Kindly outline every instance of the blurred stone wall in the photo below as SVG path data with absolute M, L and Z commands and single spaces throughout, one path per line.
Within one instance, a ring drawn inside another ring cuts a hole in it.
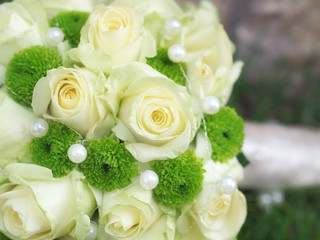
M 312 58 L 318 63 L 320 68 L 320 0 L 219 0 L 210 0 L 216 4 L 220 12 L 222 21 L 230 37 L 237 47 L 238 57 L 246 60 L 252 57 L 257 58 L 259 63 L 265 68 L 275 67 L 273 66 L 279 59 L 285 61 L 287 68 L 299 73 L 299 68 L 302 68 L 308 60 Z M 193 0 L 195 4 L 201 0 Z M 179 0 L 180 4 L 187 1 Z

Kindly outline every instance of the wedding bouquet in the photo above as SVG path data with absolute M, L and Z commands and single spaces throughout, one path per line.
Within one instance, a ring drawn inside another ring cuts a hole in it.
M 0 5 L 0 191 L 0 239 L 38 240 L 61 239 L 135 239 L 144 240 L 155 239 L 188 240 L 201 239 L 224 240 L 235 239 L 246 218 L 246 199 L 236 186 L 243 176 L 243 168 L 236 156 L 240 155 L 244 134 L 244 122 L 233 109 L 225 106 L 233 86 L 241 71 L 242 63 L 233 61 L 234 48 L 219 20 L 216 8 L 209 2 L 203 1 L 197 7 L 189 3 L 181 7 L 172 0 L 118 0 L 114 1 L 76 0 L 16 0 Z

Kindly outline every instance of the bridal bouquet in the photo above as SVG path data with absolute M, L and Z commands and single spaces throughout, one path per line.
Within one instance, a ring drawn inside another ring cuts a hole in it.
M 233 109 L 225 106 L 233 86 L 241 71 L 242 63 L 232 59 L 234 48 L 219 20 L 216 9 L 211 3 L 205 1 L 196 6 L 189 3 L 180 8 L 173 0 L 118 0 L 112 1 L 78 0 L 15 0 L 0 5 L 0 200 L 0 239 L 29 240 L 69 239 L 85 240 L 100 239 L 146 240 L 153 239 L 190 240 L 199 239 L 224 240 L 235 239 L 246 218 L 246 199 L 236 186 L 243 176 L 243 168 L 238 159 L 244 137 L 244 122 Z

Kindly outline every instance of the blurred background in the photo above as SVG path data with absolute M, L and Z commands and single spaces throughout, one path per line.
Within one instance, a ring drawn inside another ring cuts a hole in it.
M 228 34 L 237 48 L 235 59 L 241 59 L 245 64 L 243 71 L 235 86 L 229 105 L 235 108 L 240 115 L 247 121 L 246 128 L 247 139 L 243 150 L 252 163 L 246 168 L 246 178 L 241 186 L 246 195 L 248 203 L 248 218 L 239 235 L 238 240 L 274 240 L 294 240 L 320 239 L 320 105 L 320 0 L 314 0 L 212 0 L 219 10 L 222 22 Z
M 235 108 L 240 115 L 246 120 L 246 131 L 247 137 L 243 151 L 247 156 L 251 163 L 246 169 L 246 177 L 241 187 L 246 195 L 248 203 L 248 218 L 239 235 L 238 240 L 315 240 L 320 238 L 320 109 L 320 0 L 315 0 L 210 0 L 216 4 L 226 31 L 237 48 L 235 59 L 241 59 L 245 64 L 243 71 L 235 86 L 229 105 Z M 180 4 L 186 0 L 178 0 Z M 193 0 L 194 4 L 201 1 Z

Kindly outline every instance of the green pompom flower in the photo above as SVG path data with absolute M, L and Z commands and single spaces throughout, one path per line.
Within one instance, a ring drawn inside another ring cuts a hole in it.
M 160 48 L 157 50 L 157 54 L 155 57 L 151 58 L 147 58 L 147 64 L 149 65 L 156 70 L 174 81 L 178 84 L 184 86 L 186 85 L 186 79 L 181 69 L 182 66 L 184 72 L 186 73 L 186 67 L 185 63 L 176 63 L 172 62 L 168 57 L 168 49 L 164 48 Z
M 125 147 L 122 143 L 107 137 L 103 139 L 95 139 L 88 141 L 86 146 L 87 152 L 87 159 L 80 165 L 80 169 L 85 176 L 87 181 L 94 187 L 101 190 L 109 192 L 117 189 L 121 189 L 129 185 L 131 182 L 132 177 L 137 176 L 137 169 L 136 160 L 131 154 Z
M 220 109 L 218 113 L 211 115 L 204 114 L 204 118 L 208 137 L 211 143 L 212 149 L 212 159 L 215 161 L 224 162 L 241 152 L 241 148 L 243 143 L 244 137 L 244 123 L 241 117 L 237 115 L 234 109 L 227 107 L 225 107 Z M 203 122 L 201 128 L 204 130 Z
M 11 239 L 7 237 L 7 236 L 0 232 L 0 240 L 9 240 Z
M 62 58 L 60 57 L 55 49 L 42 46 L 31 46 L 31 47 L 24 49 L 17 53 L 13 57 L 8 64 L 6 74 L 5 84 L 9 90 L 9 92 L 13 99 L 22 104 L 30 106 L 31 105 L 33 90 L 38 80 L 47 75 L 47 71 L 51 69 L 56 68 L 62 65 Z
M 64 34 L 64 38 L 69 41 L 69 43 L 73 48 L 77 47 L 80 41 L 80 33 L 83 26 L 86 22 L 89 16 L 89 13 L 85 12 L 73 11 L 69 11 L 65 12 L 62 12 L 50 20 L 50 26 L 53 27 L 57 27 L 61 29 L 62 30 Z
M 71 129 L 59 123 L 55 122 L 56 123 L 50 123 L 48 131 L 46 135 L 40 138 L 33 138 L 31 142 L 30 149 L 32 156 L 31 158 L 33 162 L 41 166 L 51 169 L 54 177 L 62 177 L 67 175 L 75 168 L 76 164 L 70 161 L 68 157 L 68 150 L 70 146 L 81 140 L 81 136 L 79 135 Z
M 156 201 L 160 202 L 164 205 L 170 207 L 180 207 L 188 203 L 192 202 L 192 200 L 196 198 L 202 189 L 203 174 L 204 172 L 203 168 L 202 159 L 197 158 L 193 150 L 188 150 L 177 158 L 165 160 L 158 160 L 151 163 L 152 169 L 158 174 L 159 180 L 158 186 L 153 190 L 153 194 Z

